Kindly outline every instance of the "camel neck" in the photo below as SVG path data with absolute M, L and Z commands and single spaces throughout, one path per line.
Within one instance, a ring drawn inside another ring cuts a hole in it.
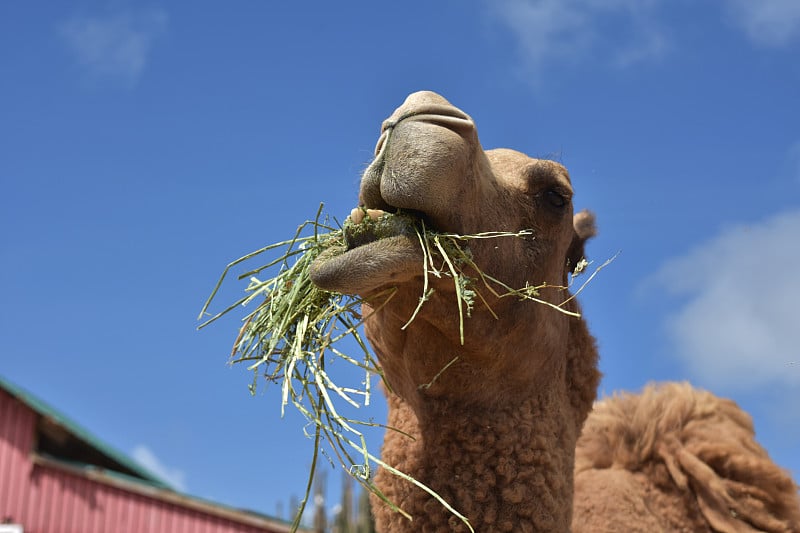
M 398 396 L 389 395 L 389 424 L 414 437 L 410 438 L 398 432 L 387 430 L 383 452 L 385 461 L 430 487 L 468 518 L 475 531 L 569 532 L 572 508 L 574 451 L 580 425 L 567 396 L 564 379 L 551 381 L 546 388 L 501 405 L 463 408 L 443 402 L 432 401 L 414 410 Z M 386 471 L 380 471 L 376 482 L 389 499 L 414 517 L 413 523 L 396 513 L 379 515 L 379 530 L 397 532 L 426 531 L 468 531 L 464 525 L 430 496 Z

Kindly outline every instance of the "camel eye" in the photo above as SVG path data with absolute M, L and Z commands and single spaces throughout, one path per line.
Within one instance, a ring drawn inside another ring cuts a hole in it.
M 551 189 L 545 192 L 546 201 L 552 206 L 558 208 L 563 208 L 567 204 L 567 200 L 564 195 L 555 190 Z

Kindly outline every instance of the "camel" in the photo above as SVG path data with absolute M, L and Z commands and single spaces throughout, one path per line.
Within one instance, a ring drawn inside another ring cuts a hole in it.
M 413 93 L 383 124 L 374 159 L 362 177 L 358 203 L 374 217 L 410 212 L 429 229 L 460 234 L 531 231 L 520 236 L 469 240 L 473 261 L 482 271 L 512 287 L 538 287 L 535 300 L 506 296 L 475 281 L 472 288 L 480 294 L 461 333 L 453 278 L 428 276 L 432 290 L 413 321 L 403 328 L 419 305 L 423 289 L 423 249 L 415 232 L 395 223 L 390 233 L 359 238 L 349 249 L 326 252 L 312 265 L 311 278 L 320 288 L 364 297 L 365 331 L 384 373 L 389 411 L 382 460 L 426 484 L 467 517 L 476 532 L 657 531 L 800 531 L 800 503 L 795 482 L 756 444 L 750 419 L 732 402 L 682 384 L 649 385 L 642 395 L 619 395 L 595 404 L 599 378 L 597 345 L 567 288 L 587 242 L 595 233 L 595 216 L 586 210 L 573 214 L 573 189 L 567 170 L 557 162 L 535 159 L 511 149 L 482 150 L 473 119 L 434 92 Z M 427 493 L 381 468 L 374 481 L 386 497 L 413 517 L 410 521 L 374 497 L 373 508 L 379 532 L 468 532 L 467 525 Z

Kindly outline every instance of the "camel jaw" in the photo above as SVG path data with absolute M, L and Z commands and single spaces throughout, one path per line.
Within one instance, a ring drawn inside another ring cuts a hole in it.
M 376 291 L 408 280 L 422 273 L 423 256 L 417 233 L 418 217 L 405 213 L 393 214 L 378 210 L 355 208 L 343 225 L 345 246 L 332 248 L 319 256 L 311 266 L 310 277 L 317 286 L 327 291 L 366 296 Z

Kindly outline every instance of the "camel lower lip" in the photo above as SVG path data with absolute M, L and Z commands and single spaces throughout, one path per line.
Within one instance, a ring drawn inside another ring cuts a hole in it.
M 417 272 L 422 260 L 418 238 L 407 234 L 400 234 L 392 236 L 381 236 L 371 235 L 375 240 L 369 241 L 365 239 L 352 248 L 340 246 L 329 249 L 317 258 L 312 265 L 310 275 L 313 282 L 320 288 L 334 292 L 364 295 L 372 291 L 409 278 Z
M 418 232 L 421 217 L 405 212 L 389 213 L 379 210 L 356 208 L 343 224 L 344 243 L 328 249 L 315 259 L 310 270 L 311 279 L 320 288 L 334 292 L 364 295 L 374 290 L 409 279 L 418 272 L 421 259 Z

